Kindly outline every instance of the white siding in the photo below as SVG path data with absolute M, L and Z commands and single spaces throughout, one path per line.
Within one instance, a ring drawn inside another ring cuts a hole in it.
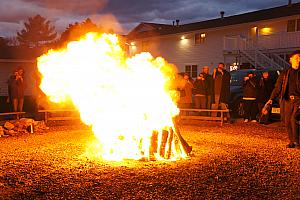
M 274 35 L 282 33 L 286 33 L 287 25 L 287 21 L 290 19 L 295 19 L 300 18 L 300 14 L 296 16 L 288 17 L 276 19 L 257 22 L 234 25 L 225 27 L 215 28 L 182 34 L 176 34 L 152 38 L 145 38 L 144 41 L 148 41 L 150 43 L 147 50 L 154 56 L 162 56 L 169 62 L 175 64 L 180 72 L 184 71 L 184 66 L 190 64 L 195 64 L 201 67 L 199 71 L 201 71 L 203 66 L 208 65 L 211 69 L 216 67 L 219 62 L 224 62 L 223 49 L 224 51 L 224 38 L 230 36 L 238 36 L 245 39 L 251 37 L 251 29 L 254 27 L 258 27 L 260 37 L 264 45 L 270 44 L 279 46 L 278 40 L 268 40 L 269 37 L 263 32 L 263 28 L 269 28 L 270 32 L 267 35 Z M 206 33 L 206 38 L 204 44 L 194 44 L 194 33 Z M 136 47 L 135 45 L 136 50 L 130 52 L 133 54 L 141 52 L 142 40 L 135 41 Z M 294 44 L 296 39 L 293 37 L 287 46 Z M 186 40 L 181 40 L 181 36 L 185 36 Z M 300 46 L 300 37 L 299 38 L 299 48 Z M 236 43 L 231 45 L 237 45 Z M 297 34 L 300 36 L 299 32 Z

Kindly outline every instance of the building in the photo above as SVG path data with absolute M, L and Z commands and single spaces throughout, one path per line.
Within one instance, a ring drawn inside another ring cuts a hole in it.
M 220 12 L 220 17 L 215 19 L 193 23 L 180 25 L 178 19 L 173 25 L 149 23 L 141 23 L 130 32 L 127 36 L 128 51 L 130 55 L 145 51 L 151 52 L 153 56 L 162 56 L 171 63 L 175 64 L 180 72 L 186 72 L 190 73 L 192 77 L 196 77 L 199 72 L 201 72 L 203 66 L 208 66 L 212 69 L 220 62 L 224 62 L 229 70 L 245 67 L 282 69 L 289 66 L 287 55 L 293 51 L 300 48 L 300 3 L 293 3 L 288 0 L 288 4 L 281 6 L 227 17 L 224 12 Z
M 8 86 L 7 82 L 9 78 L 13 73 L 14 70 L 20 68 L 24 69 L 25 90 L 24 92 L 25 96 L 24 101 L 24 107 L 25 111 L 30 111 L 34 105 L 33 105 L 36 97 L 38 93 L 38 86 L 39 76 L 37 70 L 36 62 L 36 58 L 46 50 L 40 49 L 21 47 L 7 47 L 0 48 L 0 112 L 6 112 L 10 110 L 9 106 L 11 106 L 7 103 L 8 93 Z

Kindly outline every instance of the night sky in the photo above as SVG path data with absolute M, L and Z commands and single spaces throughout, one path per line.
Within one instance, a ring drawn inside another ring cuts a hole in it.
M 198 0 L 58 0 L 0 0 L 1 4 L 0 9 L 0 36 L 9 37 L 14 36 L 18 30 L 23 29 L 23 21 L 29 17 L 39 14 L 51 20 L 55 26 L 58 32 L 63 31 L 70 23 L 79 22 L 89 17 L 96 23 L 100 24 L 108 29 L 112 28 L 119 33 L 125 34 L 141 22 L 148 22 L 172 24 L 172 20 L 180 19 L 180 23 L 190 23 L 218 17 L 221 10 L 225 11 L 226 16 L 262 9 L 279 6 L 287 4 L 288 0 Z M 299 0 L 293 0 L 293 2 L 300 2 Z

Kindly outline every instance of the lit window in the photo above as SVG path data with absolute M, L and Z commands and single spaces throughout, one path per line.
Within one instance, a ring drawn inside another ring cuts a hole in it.
M 268 27 L 264 27 L 266 28 L 262 28 L 260 32 L 261 32 L 262 35 L 268 35 L 272 33 L 272 29 Z
M 204 33 L 199 33 L 195 34 L 195 44 L 199 44 L 204 43 L 206 36 L 206 34 Z

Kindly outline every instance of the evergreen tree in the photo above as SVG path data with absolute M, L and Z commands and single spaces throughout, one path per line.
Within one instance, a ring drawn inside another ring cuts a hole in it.
M 99 27 L 95 24 L 88 18 L 86 20 L 80 23 L 77 22 L 73 24 L 69 24 L 69 25 L 66 29 L 61 35 L 60 39 L 60 43 L 63 44 L 68 43 L 66 42 L 77 40 L 84 35 L 89 32 L 96 32 L 100 33 L 103 32 L 101 27 Z
M 19 44 L 31 47 L 35 47 L 42 46 L 48 44 L 52 42 L 56 39 L 57 35 L 56 30 L 55 32 L 55 27 L 50 24 L 50 21 L 43 17 L 39 15 L 36 15 L 36 16 L 28 18 L 28 21 L 24 23 L 25 28 L 19 32 L 17 34 L 17 40 L 21 43 Z

